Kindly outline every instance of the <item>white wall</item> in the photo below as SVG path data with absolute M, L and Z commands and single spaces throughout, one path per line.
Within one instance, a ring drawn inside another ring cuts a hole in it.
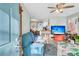
M 66 26 L 66 32 L 67 30 L 67 18 L 52 18 L 54 19 L 49 19 L 49 22 L 51 26 L 56 25 L 62 25 Z
M 23 13 L 22 26 L 22 33 L 26 33 L 30 31 L 30 16 L 26 8 L 23 6 Z

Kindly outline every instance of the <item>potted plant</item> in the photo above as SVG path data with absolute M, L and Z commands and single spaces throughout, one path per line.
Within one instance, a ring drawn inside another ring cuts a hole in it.
M 75 43 L 79 43 L 79 36 L 77 35 L 74 36 L 75 42 Z

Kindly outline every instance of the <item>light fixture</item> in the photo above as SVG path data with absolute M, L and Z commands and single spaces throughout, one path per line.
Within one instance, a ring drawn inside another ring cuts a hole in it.
M 62 13 L 63 11 L 63 9 L 60 9 L 59 12 Z
M 56 9 L 56 12 L 59 13 L 59 11 L 60 10 Z
M 56 9 L 56 12 L 59 13 L 63 13 L 63 9 Z

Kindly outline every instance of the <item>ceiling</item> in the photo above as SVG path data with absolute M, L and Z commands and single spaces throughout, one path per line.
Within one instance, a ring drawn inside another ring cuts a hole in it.
M 63 13 L 59 13 L 55 12 L 54 13 L 50 13 L 51 9 L 46 8 L 49 6 L 50 7 L 51 6 L 52 7 L 56 7 L 54 6 L 58 3 L 26 3 L 24 4 L 27 10 L 31 16 L 32 18 L 39 19 L 50 19 L 59 17 L 60 18 L 66 17 L 71 15 L 75 13 L 78 13 L 79 11 L 79 4 L 77 3 L 68 3 L 65 5 L 69 4 L 70 5 L 74 5 L 75 7 L 74 8 L 64 9 L 64 12 Z

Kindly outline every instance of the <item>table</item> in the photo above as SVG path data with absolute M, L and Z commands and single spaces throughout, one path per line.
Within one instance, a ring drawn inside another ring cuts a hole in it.
M 57 49 L 57 55 L 59 56 L 79 56 L 79 45 L 76 44 L 66 43 L 63 41 L 62 42 L 58 42 Z M 71 54 L 72 54 L 73 55 L 71 55 Z

